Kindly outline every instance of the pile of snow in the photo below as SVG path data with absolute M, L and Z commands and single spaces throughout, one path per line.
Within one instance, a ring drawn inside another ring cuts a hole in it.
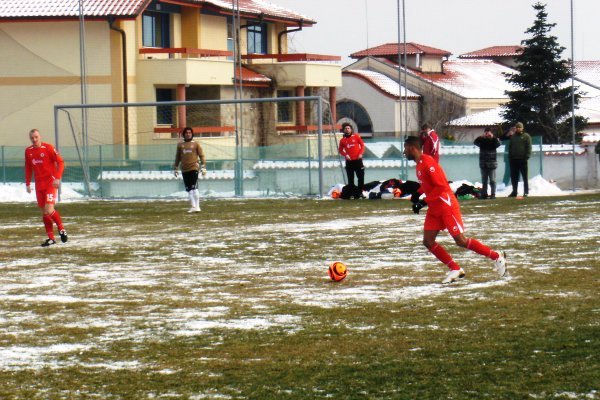
M 548 181 L 540 175 L 536 175 L 535 177 L 529 179 L 529 196 L 535 196 L 539 197 L 546 196 L 554 196 L 567 195 L 568 193 L 563 191 L 553 182 Z M 507 197 L 512 191 L 512 184 L 506 185 L 500 182 L 497 186 L 496 197 Z M 479 182 L 472 183 L 468 181 L 463 180 L 461 181 L 453 181 L 450 186 L 454 191 L 464 183 L 470 185 L 481 188 L 482 184 Z M 523 182 L 519 182 L 518 187 L 518 194 L 522 195 L 524 191 Z
M 23 183 L 7 183 L 5 184 L 0 184 L 0 202 L 36 202 L 35 193 L 27 193 Z M 529 180 L 529 196 L 554 196 L 571 194 L 571 192 L 566 192 L 557 187 L 555 183 L 547 181 L 542 176 L 538 175 Z M 75 201 L 84 198 L 83 192 L 81 184 L 76 184 L 64 183 L 61 188 L 61 202 Z M 497 188 L 497 197 L 507 197 L 510 193 L 512 189 L 510 185 L 506 186 L 500 183 Z M 202 193 L 206 197 L 217 197 L 222 198 L 231 197 L 235 197 L 235 192 L 230 192 L 216 193 L 211 191 L 210 193 Z M 451 187 L 454 191 L 464 183 L 470 185 L 481 187 L 481 183 L 477 182 L 473 183 L 465 180 L 451 182 Z M 176 197 L 187 198 L 187 193 L 182 191 L 174 193 L 167 197 Z M 246 192 L 246 197 L 262 197 L 262 193 L 256 192 L 250 193 Z M 519 182 L 519 194 L 523 194 L 523 183 Z M 344 184 L 339 184 L 340 189 Z
M 28 194 L 24 183 L 6 183 L 4 184 L 0 184 L 0 202 L 36 202 L 35 187 L 36 186 L 32 185 L 32 192 Z M 68 184 L 62 184 L 60 196 L 61 201 L 70 201 L 80 199 L 84 197 L 81 193 L 76 190 L 82 186 L 79 184 L 72 185 Z

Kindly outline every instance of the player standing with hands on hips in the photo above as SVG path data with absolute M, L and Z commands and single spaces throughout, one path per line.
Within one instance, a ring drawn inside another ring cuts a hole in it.
M 364 178 L 365 174 L 363 161 L 362 159 L 365 149 L 364 143 L 361 137 L 356 133 L 354 133 L 351 124 L 343 122 L 342 127 L 343 136 L 339 143 L 338 150 L 339 154 L 345 158 L 345 167 L 348 179 L 348 185 L 354 186 L 354 174 L 356 174 L 358 181 L 358 190 L 361 196 L 364 189 Z
M 408 160 L 416 161 L 416 172 L 417 178 L 421 185 L 417 192 L 411 197 L 413 213 L 418 214 L 421 208 L 428 205 L 424 225 L 423 244 L 430 252 L 450 269 L 442 284 L 448 284 L 465 276 L 464 270 L 453 260 L 451 256 L 441 245 L 435 241 L 440 231 L 447 229 L 459 247 L 465 248 L 495 261 L 494 268 L 502 278 L 505 274 L 507 269 L 505 255 L 491 249 L 474 238 L 465 238 L 462 217 L 457 199 L 449 186 L 445 173 L 439 164 L 430 156 L 423 153 L 420 138 L 412 136 L 407 138 L 404 144 L 404 154 Z M 419 200 L 420 194 L 425 194 L 427 201 Z
M 179 174 L 178 170 L 181 163 L 181 169 L 183 181 L 192 207 L 188 210 L 189 213 L 200 212 L 200 201 L 199 192 L 197 188 L 197 183 L 199 171 L 204 177 L 206 174 L 206 164 L 204 152 L 200 144 L 193 140 L 194 134 L 192 127 L 185 127 L 182 132 L 183 141 L 177 144 L 175 161 L 173 167 L 173 172 L 176 178 Z
M 54 222 L 57 226 L 62 243 L 67 242 L 68 236 L 61 219 L 59 212 L 55 208 L 57 193 L 61 180 L 64 169 L 64 160 L 53 146 L 47 143 L 42 142 L 41 135 L 37 129 L 32 129 L 29 133 L 29 137 L 32 145 L 26 148 L 25 153 L 25 180 L 27 193 L 31 193 L 31 179 L 33 173 L 35 180 L 35 187 L 37 202 L 43 214 L 43 221 L 48 238 L 40 246 L 47 247 L 56 244 L 53 228 Z

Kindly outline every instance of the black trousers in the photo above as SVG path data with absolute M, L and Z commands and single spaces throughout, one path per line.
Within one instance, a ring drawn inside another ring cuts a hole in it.
M 510 159 L 510 169 L 512 189 L 512 194 L 517 194 L 518 182 L 519 182 L 519 178 L 521 175 L 524 183 L 524 195 L 528 195 L 528 160 L 514 159 Z
M 345 167 L 348 179 L 348 184 L 354 186 L 354 174 L 356 174 L 358 181 L 358 188 L 363 191 L 364 185 L 364 175 L 365 177 L 364 165 L 362 159 L 358 159 L 356 160 L 346 160 L 346 164 Z
M 193 171 L 190 171 L 182 172 L 182 176 L 184 183 L 186 191 L 189 192 L 197 188 L 197 184 L 198 176 L 199 171 L 191 170 Z

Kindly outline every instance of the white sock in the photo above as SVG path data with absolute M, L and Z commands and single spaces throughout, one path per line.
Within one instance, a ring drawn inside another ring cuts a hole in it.
M 195 208 L 195 202 L 194 193 L 193 195 L 194 190 L 188 192 L 188 195 L 191 205 L 192 208 Z
M 200 198 L 198 189 L 196 189 L 192 191 L 195 203 L 195 208 L 200 208 Z

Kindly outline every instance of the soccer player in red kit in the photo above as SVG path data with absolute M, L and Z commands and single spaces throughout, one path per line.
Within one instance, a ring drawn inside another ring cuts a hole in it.
M 457 199 L 449 186 L 445 173 L 438 163 L 430 156 L 423 153 L 420 138 L 412 136 L 407 138 L 404 144 L 404 154 L 408 159 L 416 162 L 416 172 L 417 178 L 421 185 L 417 192 L 411 199 L 413 203 L 412 211 L 418 214 L 421 208 L 428 206 L 424 224 L 423 244 L 430 252 L 450 269 L 442 283 L 447 284 L 465 276 L 464 270 L 454 261 L 450 255 L 441 245 L 435 241 L 440 231 L 447 229 L 458 246 L 468 249 L 495 261 L 494 268 L 500 276 L 504 276 L 507 268 L 505 254 L 495 251 L 473 238 L 465 238 L 462 217 Z M 425 200 L 419 200 L 420 194 L 425 194 Z
M 345 167 L 349 185 L 354 186 L 354 174 L 356 174 L 358 182 L 358 188 L 361 194 L 364 189 L 364 180 L 365 172 L 362 158 L 365 150 L 365 145 L 360 135 L 353 132 L 353 127 L 348 123 L 343 123 L 342 128 L 343 136 L 339 143 L 338 150 L 339 154 L 345 158 Z
M 421 128 L 420 135 L 422 146 L 422 150 L 423 154 L 429 155 L 433 157 L 436 162 L 439 163 L 440 153 L 439 155 L 440 147 L 440 142 L 439 138 L 437 134 L 428 124 L 424 124 Z
M 35 187 L 38 206 L 43 210 L 43 221 L 48 238 L 40 246 L 47 247 L 56 243 L 53 228 L 53 222 L 57 225 L 62 243 L 67 242 L 68 238 L 67 233 L 63 225 L 59 212 L 54 208 L 60 183 L 64 169 L 64 160 L 51 144 L 43 143 L 38 129 L 32 129 L 29 133 L 29 137 L 32 145 L 26 148 L 25 153 L 25 179 L 27 192 L 31 193 L 31 178 L 33 172 L 35 179 Z

